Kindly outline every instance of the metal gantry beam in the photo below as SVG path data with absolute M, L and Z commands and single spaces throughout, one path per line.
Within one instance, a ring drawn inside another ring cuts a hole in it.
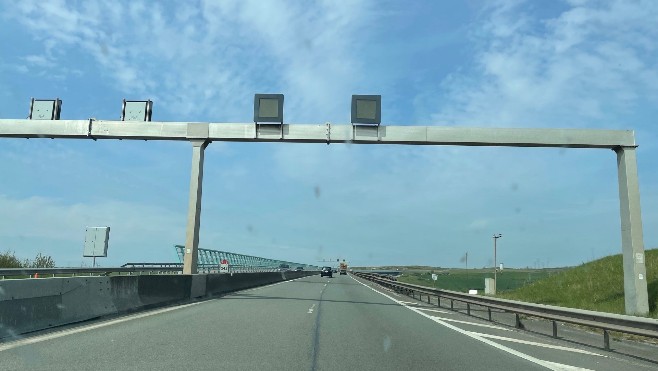
M 189 141 L 194 140 L 260 142 L 334 143 L 387 144 L 433 145 L 487 146 L 591 148 L 605 148 L 614 149 L 621 146 L 632 147 L 636 146 L 633 130 L 553 129 L 525 128 L 479 128 L 424 126 L 382 126 L 378 128 L 347 125 L 317 124 L 304 125 L 292 124 L 284 124 L 282 129 L 250 123 L 198 123 L 176 122 L 136 122 L 90 120 L 35 121 L 31 120 L 0 120 L 0 137 L 37 138 L 137 139 L 144 140 L 174 140 Z
M 204 149 L 212 141 L 320 143 L 393 144 L 418 145 L 500 146 L 519 147 L 602 148 L 612 149 L 617 152 L 620 201 L 620 207 L 626 312 L 630 314 L 648 314 L 648 301 L 636 157 L 634 132 L 629 130 L 557 129 L 527 128 L 486 128 L 419 126 L 380 126 L 374 127 L 346 125 L 319 124 L 301 125 L 293 124 L 271 125 L 259 125 L 252 123 L 136 122 L 90 120 L 0 120 L 0 137 L 21 138 L 61 138 L 101 140 L 108 139 L 168 140 L 190 141 L 193 145 L 188 220 L 184 258 L 185 274 L 195 273 L 198 248 Z

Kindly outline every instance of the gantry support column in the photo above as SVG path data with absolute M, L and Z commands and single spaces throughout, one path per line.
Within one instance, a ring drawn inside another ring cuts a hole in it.
M 197 267 L 198 259 L 198 250 L 200 223 L 202 194 L 204 152 L 209 142 L 208 140 L 189 140 L 193 145 L 189 200 L 187 223 L 183 270 L 183 274 L 196 274 L 198 271 Z
M 636 147 L 620 147 L 615 150 L 617 154 L 620 206 L 624 279 L 625 311 L 627 315 L 646 315 L 649 311 L 644 248 L 641 216 L 639 187 L 637 166 Z

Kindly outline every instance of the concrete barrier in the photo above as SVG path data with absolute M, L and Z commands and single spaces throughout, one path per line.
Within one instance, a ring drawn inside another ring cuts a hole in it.
M 100 277 L 82 277 L 6 280 L 0 281 L 0 338 L 14 337 L 25 333 L 107 316 L 125 313 L 172 304 L 186 302 L 193 299 L 216 296 L 236 291 L 302 277 L 314 274 L 313 272 L 270 272 L 264 273 L 173 275 L 147 275 Z

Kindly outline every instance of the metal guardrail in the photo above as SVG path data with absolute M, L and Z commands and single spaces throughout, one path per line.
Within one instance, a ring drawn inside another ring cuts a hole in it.
M 640 317 L 605 313 L 586 310 L 575 309 L 539 304 L 535 304 L 475 295 L 445 290 L 435 289 L 418 285 L 398 282 L 376 274 L 357 272 L 353 272 L 357 276 L 372 281 L 414 298 L 418 295 L 420 301 L 425 294 L 429 303 L 431 297 L 437 297 L 437 302 L 440 307 L 442 298 L 450 301 L 453 310 L 455 301 L 466 304 L 467 315 L 470 315 L 470 306 L 475 305 L 487 308 L 488 320 L 492 321 L 492 309 L 498 310 L 515 314 L 515 328 L 523 328 L 520 315 L 546 319 L 552 321 L 552 336 L 557 339 L 557 322 L 568 323 L 602 329 L 604 338 L 604 348 L 610 351 L 609 331 L 636 335 L 653 338 L 658 338 L 658 320 Z
M 92 267 L 70 268 L 0 268 L 0 280 L 9 277 L 18 277 L 27 276 L 30 278 L 37 278 L 54 277 L 60 275 L 70 275 L 75 276 L 94 275 L 125 274 L 152 274 L 156 273 L 171 274 L 182 274 L 183 263 L 127 263 L 119 267 Z M 291 271 L 295 269 L 282 269 L 278 267 L 243 265 L 229 265 L 229 273 L 251 273 Z M 206 273 L 219 273 L 219 266 L 212 264 L 198 264 L 199 271 Z M 305 271 L 313 271 L 312 266 Z
M 6 277 L 27 276 L 31 278 L 35 278 L 39 276 L 48 277 L 53 277 L 57 275 L 92 275 L 96 274 L 101 275 L 108 275 L 112 273 L 125 273 L 130 274 L 137 273 L 141 274 L 145 272 L 151 273 L 156 272 L 182 272 L 182 266 L 173 265 L 137 266 L 109 267 L 65 268 L 4 268 L 0 269 L 0 280 Z

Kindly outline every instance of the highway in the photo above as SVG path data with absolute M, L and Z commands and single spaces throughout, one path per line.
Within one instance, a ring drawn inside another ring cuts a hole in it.
M 110 319 L 91 321 L 54 331 L 38 333 L 0 344 L 0 370 L 44 369 L 55 370 L 212 370 L 221 369 L 244 370 L 405 370 L 630 370 L 657 369 L 658 364 L 646 360 L 623 357 L 591 347 L 585 347 L 492 324 L 457 313 L 427 305 L 382 289 L 372 283 L 349 276 L 321 277 L 317 275 L 238 292 L 221 297 L 180 306 L 163 308 Z

